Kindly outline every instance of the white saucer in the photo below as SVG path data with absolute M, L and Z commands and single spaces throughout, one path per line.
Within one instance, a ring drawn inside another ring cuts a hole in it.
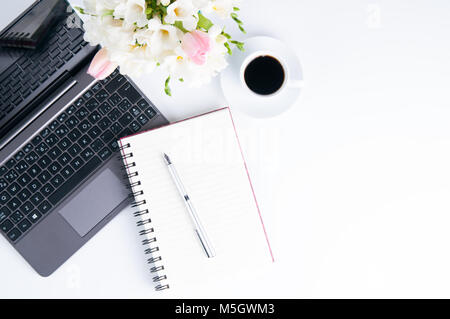
M 232 56 L 229 59 L 229 66 L 221 73 L 221 83 L 222 89 L 230 107 L 241 111 L 253 117 L 262 118 L 272 117 L 282 113 L 292 106 L 300 95 L 303 84 L 303 74 L 300 62 L 298 58 L 293 51 L 282 42 L 273 38 L 261 36 L 245 39 L 245 53 L 235 49 Z M 266 96 L 256 94 L 248 88 L 243 77 L 243 71 L 248 62 L 259 55 L 271 55 L 278 59 L 282 64 L 285 69 L 286 76 L 285 83 L 279 91 L 271 95 Z

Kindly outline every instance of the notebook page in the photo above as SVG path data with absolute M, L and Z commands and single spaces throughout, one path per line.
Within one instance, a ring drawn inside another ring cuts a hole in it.
M 155 230 L 159 251 L 171 291 L 191 291 L 193 285 L 207 289 L 213 285 L 225 285 L 237 280 L 243 280 L 246 275 L 267 264 L 271 264 L 272 259 L 265 233 L 255 201 L 230 114 L 227 108 L 145 133 L 133 136 L 122 140 L 122 144 L 130 143 L 136 165 L 135 170 L 139 172 L 139 178 L 147 203 L 144 207 L 150 210 L 151 225 Z M 216 258 L 207 258 L 195 233 L 191 219 L 171 177 L 163 158 L 163 153 L 168 153 L 196 209 L 202 223 L 216 251 Z

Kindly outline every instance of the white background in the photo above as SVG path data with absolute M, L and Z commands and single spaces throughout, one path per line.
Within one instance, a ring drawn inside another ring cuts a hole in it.
M 249 36 L 266 35 L 277 37 L 291 45 L 300 58 L 304 69 L 305 88 L 297 104 L 283 115 L 269 120 L 255 120 L 233 110 L 276 260 L 266 279 L 240 286 L 233 295 L 222 295 L 220 291 L 212 292 L 211 297 L 450 297 L 450 203 L 449 199 L 450 185 L 450 2 L 446 0 L 334 0 L 299 1 L 243 0 L 241 14 Z M 0 297 L 132 297 L 155 298 L 162 296 L 151 289 L 131 215 L 132 210 L 127 209 L 116 218 L 54 274 L 48 278 L 40 278 L 4 239 L 0 241 Z M 179 85 L 172 86 L 173 98 L 162 94 L 163 78 L 157 74 L 136 79 L 137 83 L 171 121 L 227 105 L 217 78 L 204 89 L 191 90 Z

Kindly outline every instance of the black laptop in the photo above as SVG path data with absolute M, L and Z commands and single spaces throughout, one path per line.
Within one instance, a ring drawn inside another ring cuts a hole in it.
M 65 9 L 52 23 L 35 49 L 0 48 L 0 232 L 41 276 L 49 276 L 129 203 L 128 191 L 125 185 L 124 175 L 118 155 L 118 138 L 143 130 L 164 125 L 168 122 L 129 78 L 120 74 L 118 69 L 104 81 L 97 81 L 86 73 L 89 63 L 99 48 L 91 46 L 83 40 L 83 30 L 72 23 L 74 12 L 64 0 L 60 0 Z M 41 0 L 34 3 L 2 31 L 35 12 L 41 6 L 45 7 L 50 0 Z

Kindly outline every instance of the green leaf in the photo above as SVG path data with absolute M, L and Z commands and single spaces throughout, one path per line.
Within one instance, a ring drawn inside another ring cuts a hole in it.
M 235 44 L 237 48 L 241 51 L 245 51 L 244 47 L 244 43 L 243 42 L 235 41 L 231 41 L 231 43 Z
M 237 26 L 239 27 L 240 31 L 244 33 L 245 35 L 247 33 L 245 29 L 244 29 L 242 25 Z
M 207 31 L 214 25 L 211 20 L 210 20 L 203 15 L 203 14 L 199 12 L 198 14 L 199 18 L 199 20 L 197 24 L 197 29 L 203 29 L 206 31 Z
M 75 6 L 74 8 L 82 14 L 91 16 L 95 16 L 93 17 L 97 16 L 97 15 L 86 12 L 85 9 L 81 8 L 82 7 Z
M 79 14 L 86 14 L 84 9 L 78 6 L 73 7 L 78 11 L 81 13 Z
M 184 79 L 183 78 L 179 78 L 180 83 L 181 82 L 184 82 Z
M 169 85 L 171 77 L 170 76 L 166 79 L 165 83 L 165 87 L 164 92 L 165 90 L 166 95 L 171 96 L 172 96 L 171 94 L 171 90 Z
M 226 38 L 229 39 L 231 39 L 231 35 L 229 35 L 229 34 L 224 32 L 223 30 L 221 34 Z
M 233 10 L 235 11 L 239 11 L 241 10 L 237 7 L 233 7 Z
M 108 16 L 112 16 L 114 12 L 114 10 L 106 10 L 108 11 L 104 11 L 106 12 L 102 14 L 102 17 Z
M 230 55 L 232 55 L 232 51 L 228 42 L 225 42 L 224 45 L 227 49 L 227 53 Z
M 175 21 L 175 23 L 173 25 L 180 30 L 185 33 L 189 32 L 188 30 L 184 28 L 182 21 Z

